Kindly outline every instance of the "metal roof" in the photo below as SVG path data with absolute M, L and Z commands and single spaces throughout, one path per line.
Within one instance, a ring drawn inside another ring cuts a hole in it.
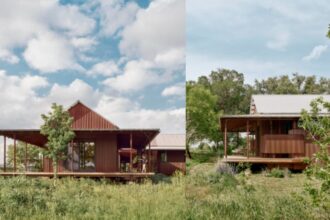
M 310 102 L 315 99 L 319 97 L 323 97 L 325 101 L 330 102 L 330 95 L 325 95 L 319 94 L 321 95 L 252 95 L 251 102 L 251 109 L 255 109 L 255 114 L 268 114 L 266 115 L 273 114 L 300 114 L 303 109 L 310 110 Z M 325 113 L 324 109 L 322 113 Z M 253 112 L 249 112 L 252 114 Z
M 151 149 L 154 150 L 185 150 L 186 138 L 185 134 L 160 134 L 154 138 L 151 143 Z

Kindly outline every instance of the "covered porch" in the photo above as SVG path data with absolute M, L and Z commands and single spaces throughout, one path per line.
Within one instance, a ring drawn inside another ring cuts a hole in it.
M 228 115 L 222 117 L 220 121 L 221 125 L 221 130 L 224 136 L 224 161 L 232 163 L 237 163 L 244 162 L 256 164 L 303 164 L 303 160 L 309 152 L 305 145 L 305 134 L 303 130 L 298 128 L 299 115 Z M 245 142 L 243 145 L 238 142 L 240 133 L 245 137 Z M 231 139 L 231 144 L 229 147 L 229 135 Z M 237 142 L 235 144 L 235 138 L 237 138 Z M 229 156 L 229 151 L 231 152 Z
M 58 177 L 65 177 L 69 176 L 74 177 L 111 178 L 132 179 L 146 178 L 154 175 L 151 164 L 151 156 L 145 153 L 150 144 L 151 140 L 159 133 L 159 129 L 80 129 L 73 130 L 76 134 L 75 139 L 69 144 L 68 149 L 67 159 L 59 162 L 58 173 Z M 22 175 L 34 177 L 53 177 L 51 160 L 42 156 L 41 160 L 42 166 L 40 170 L 31 170 L 29 164 L 30 164 L 28 151 L 28 147 L 37 147 L 45 150 L 47 139 L 42 135 L 38 129 L 21 129 L 19 130 L 0 130 L 0 133 L 3 137 L 3 164 L 1 176 L 13 176 Z M 19 141 L 21 148 L 23 143 L 25 148 L 24 159 L 19 162 L 17 156 L 17 147 Z M 144 152 L 147 164 L 147 169 L 142 172 L 142 165 L 139 161 Z M 11 146 L 12 158 L 10 166 L 8 166 L 8 156 L 9 140 L 11 140 Z M 122 169 L 123 162 L 127 165 L 127 169 Z

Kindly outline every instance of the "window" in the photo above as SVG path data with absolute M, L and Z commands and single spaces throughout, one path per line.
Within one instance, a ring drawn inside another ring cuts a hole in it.
M 161 162 L 167 162 L 167 152 L 161 152 L 160 156 L 161 158 Z
M 92 142 L 80 142 L 79 145 L 79 170 L 82 171 L 93 171 L 95 168 L 95 144 Z

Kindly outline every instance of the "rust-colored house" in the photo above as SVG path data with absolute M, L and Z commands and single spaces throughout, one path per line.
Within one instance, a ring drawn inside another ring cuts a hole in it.
M 225 152 L 224 161 L 232 163 L 248 162 L 254 164 L 263 164 L 269 167 L 280 166 L 298 170 L 305 168 L 304 158 L 312 156 L 319 148 L 308 140 L 304 130 L 298 127 L 298 122 L 300 118 L 301 109 L 310 109 L 309 103 L 318 97 L 322 96 L 325 100 L 330 101 L 330 95 L 253 95 L 251 99 L 250 110 L 250 114 L 244 115 L 222 115 L 220 120 L 221 126 L 221 130 L 224 134 L 224 144 Z M 228 133 L 236 133 L 237 135 L 241 132 L 244 132 L 247 140 L 245 146 L 234 146 L 238 148 L 233 151 L 231 155 L 226 155 L 229 151 L 228 140 Z
M 59 162 L 59 176 L 75 176 L 98 177 L 117 177 L 122 178 L 145 177 L 153 175 L 155 171 L 153 170 L 151 165 L 153 162 L 151 156 L 151 151 L 146 152 L 150 145 L 151 141 L 160 133 L 159 129 L 121 129 L 117 126 L 94 111 L 79 101 L 67 110 L 74 119 L 72 127 L 76 135 L 74 139 L 68 146 L 67 159 Z M 16 140 L 34 145 L 43 148 L 47 148 L 46 144 L 47 140 L 45 136 L 42 135 L 38 129 L 4 129 L 0 131 L 0 135 L 4 136 L 4 172 L 0 175 L 18 175 L 16 164 Z M 6 172 L 6 138 L 12 138 L 14 141 L 14 163 L 13 172 Z M 52 176 L 52 164 L 50 159 L 44 157 L 42 172 L 31 172 L 25 171 L 23 174 L 33 176 Z M 148 159 L 148 164 L 142 161 L 142 156 Z M 143 162 L 146 169 L 142 172 Z
M 186 169 L 185 158 L 185 134 L 159 134 L 151 143 L 152 160 L 153 162 L 152 166 L 154 171 L 168 175 L 172 175 L 177 170 L 185 173 Z

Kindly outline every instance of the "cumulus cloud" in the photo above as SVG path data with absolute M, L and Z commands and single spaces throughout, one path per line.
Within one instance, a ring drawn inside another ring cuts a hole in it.
M 100 8 L 99 12 L 101 17 L 100 22 L 101 30 L 101 34 L 107 36 L 111 36 L 115 34 L 123 28 L 135 20 L 135 16 L 139 8 L 139 6 L 134 2 L 129 2 L 125 3 L 125 1 L 121 0 L 108 1 L 106 0 L 99 0 Z
M 115 97 L 106 95 L 95 89 L 85 82 L 81 80 L 77 79 L 68 85 L 64 85 L 54 84 L 50 89 L 49 93 L 40 96 L 36 90 L 49 86 L 48 82 L 45 77 L 28 75 L 22 76 L 13 76 L 8 74 L 4 71 L 0 71 L 0 99 L 3 101 L 0 109 L 0 128 L 38 128 L 42 122 L 40 115 L 50 110 L 51 103 L 56 102 L 68 107 L 78 100 L 80 100 L 107 118 L 123 128 L 159 128 L 164 132 L 184 132 L 185 128 L 185 108 L 149 109 L 143 108 L 136 102 L 124 97 Z
M 112 76 L 120 71 L 117 65 L 114 61 L 110 60 L 108 61 L 100 62 L 92 66 L 92 68 L 88 71 L 87 72 L 88 75 L 94 76 L 98 75 L 107 76 Z
M 72 38 L 86 35 L 92 32 L 95 27 L 95 21 L 84 14 L 80 11 L 78 6 L 68 4 L 62 5 L 56 0 L 33 1 L 15 0 L 17 1 L 7 0 L 2 0 L 0 10 L 0 48 L 2 48 L 0 59 L 4 60 L 10 63 L 18 63 L 18 57 L 13 54 L 12 50 L 18 48 L 25 48 L 26 46 L 30 47 L 24 51 L 26 60 L 30 66 L 43 72 L 53 72 L 70 67 L 72 69 L 71 64 L 73 64 L 73 68 L 77 68 L 73 59 L 72 52 L 72 48 L 66 38 Z M 56 60 L 45 60 L 45 65 L 39 53 L 43 52 L 45 56 Z M 63 58 L 57 55 L 63 48 Z M 50 54 L 46 53 L 45 49 L 50 49 Z M 68 58 L 68 61 L 64 61 L 64 58 Z M 54 67 L 59 63 L 59 67 Z M 32 57 L 36 54 L 36 58 Z M 50 44 L 47 47 L 46 43 Z M 56 33 L 62 33 L 56 35 Z
M 153 63 L 148 61 L 142 60 L 138 61 L 134 60 L 128 62 L 125 67 L 123 74 L 108 78 L 103 83 L 103 84 L 121 92 L 137 91 L 151 85 L 155 85 L 166 82 L 172 79 L 170 74 L 159 72 Z
M 160 128 L 161 132 L 170 133 L 185 133 L 185 108 L 167 109 L 150 109 L 140 108 L 139 105 L 127 99 L 119 98 L 121 99 L 110 99 L 104 96 L 96 108 L 97 112 L 107 116 L 110 120 L 122 128 Z
M 50 32 L 42 32 L 35 38 L 29 41 L 26 49 L 23 54 L 24 57 L 29 66 L 42 72 L 54 72 L 65 69 L 71 69 L 80 70 L 84 69 L 80 65 L 76 63 L 75 58 L 74 52 L 72 47 L 66 39 L 60 36 Z
M 180 83 L 172 86 L 170 86 L 166 88 L 162 91 L 162 96 L 168 97 L 169 96 L 175 96 L 184 97 L 185 93 L 185 85 L 184 83 Z
M 319 46 L 315 46 L 311 52 L 306 56 L 302 58 L 304 61 L 308 61 L 315 60 L 319 59 L 322 54 L 328 49 L 328 45 L 317 45 Z
M 122 35 L 122 40 L 119 47 L 122 54 L 131 57 L 139 57 L 145 59 L 153 60 L 158 54 L 162 54 L 169 50 L 184 47 L 185 43 L 185 1 L 167 0 L 155 0 L 157 1 L 152 1 L 147 9 L 140 9 L 137 14 L 134 22 L 124 28 Z
M 0 60 L 2 60 L 11 64 L 17 64 L 19 62 L 19 58 L 15 55 L 9 51 L 4 49 L 0 49 Z
M 93 38 L 87 37 L 78 37 L 76 38 L 72 38 L 71 41 L 72 45 L 79 50 L 84 52 L 85 51 L 91 50 L 98 42 Z

